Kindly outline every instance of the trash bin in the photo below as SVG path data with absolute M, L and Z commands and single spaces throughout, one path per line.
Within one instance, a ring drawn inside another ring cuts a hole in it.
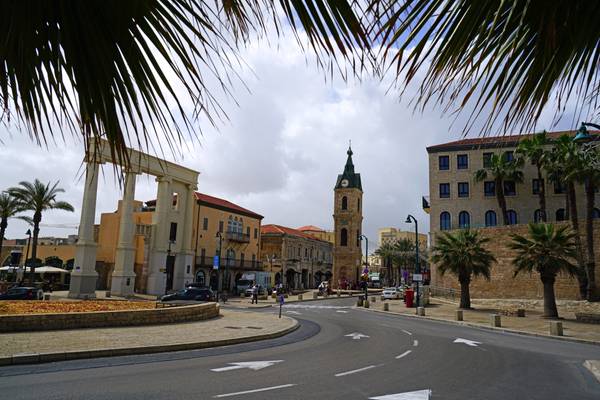
M 412 289 L 406 289 L 405 294 L 405 299 L 406 307 L 409 308 L 413 307 L 414 295 L 414 290 Z

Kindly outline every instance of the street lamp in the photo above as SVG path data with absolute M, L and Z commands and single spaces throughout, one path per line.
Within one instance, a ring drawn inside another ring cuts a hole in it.
M 409 223 L 414 222 L 415 226 L 415 247 L 416 251 L 415 268 L 415 274 L 420 274 L 419 257 L 419 251 L 418 224 L 417 219 L 413 216 L 409 214 L 406 219 L 405 223 Z M 420 281 L 417 281 L 416 294 L 416 307 L 419 308 L 419 291 Z
M 222 234 L 219 230 L 216 234 L 216 237 L 220 240 L 218 241 L 217 256 L 217 279 L 219 276 L 220 272 L 221 260 L 222 240 Z M 219 282 L 217 282 L 217 303 L 219 299 Z M 226 278 L 224 277 L 223 281 Z M 221 285 L 222 287 L 222 282 Z
M 591 141 L 593 137 L 589 132 L 587 129 L 588 126 L 598 129 L 600 129 L 600 125 L 595 124 L 587 122 L 582 122 L 580 127 L 578 130 L 576 135 L 573 139 L 573 141 L 579 143 L 583 143 Z
M 364 235 L 360 234 L 362 235 L 359 235 L 359 239 L 362 241 L 364 239 L 366 243 L 366 253 L 365 257 L 366 261 L 365 264 L 367 268 L 367 273 L 368 271 L 368 266 L 369 268 L 368 259 L 368 238 Z M 368 279 L 366 283 L 365 281 L 365 300 L 367 300 L 368 292 Z

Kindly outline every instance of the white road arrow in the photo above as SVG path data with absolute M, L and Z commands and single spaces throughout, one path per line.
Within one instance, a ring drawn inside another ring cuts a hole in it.
M 336 310 L 337 313 L 348 313 L 348 311 L 344 310 Z
M 211 371 L 216 372 L 221 372 L 234 370 L 239 369 L 251 369 L 255 371 L 271 366 L 277 363 L 283 362 L 283 360 L 274 360 L 272 361 L 258 361 L 246 362 L 230 363 L 229 362 L 230 366 L 221 368 L 211 369 Z
M 371 400 L 429 400 L 431 395 L 431 390 L 427 389 L 423 390 L 392 394 L 368 398 Z
M 368 337 L 370 336 L 355 332 L 350 334 L 345 335 L 346 337 L 350 337 L 354 340 L 358 340 L 362 338 L 370 338 Z
M 461 338 L 457 338 L 453 343 L 463 343 L 469 346 L 473 347 L 477 347 L 481 342 L 474 341 L 466 339 Z

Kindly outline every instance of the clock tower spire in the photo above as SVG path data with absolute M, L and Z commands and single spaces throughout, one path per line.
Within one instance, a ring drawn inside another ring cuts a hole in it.
M 334 220 L 335 242 L 333 252 L 333 287 L 344 287 L 349 284 L 356 284 L 360 275 L 362 255 L 360 237 L 362 233 L 362 186 L 360 174 L 356 173 L 352 158 L 353 152 L 350 145 L 347 151 L 347 160 L 342 174 L 338 175 L 334 190 Z

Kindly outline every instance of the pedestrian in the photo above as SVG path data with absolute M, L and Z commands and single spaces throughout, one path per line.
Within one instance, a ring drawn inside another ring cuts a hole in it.
M 258 287 L 255 283 L 254 286 L 252 288 L 252 299 L 251 304 L 258 304 Z

